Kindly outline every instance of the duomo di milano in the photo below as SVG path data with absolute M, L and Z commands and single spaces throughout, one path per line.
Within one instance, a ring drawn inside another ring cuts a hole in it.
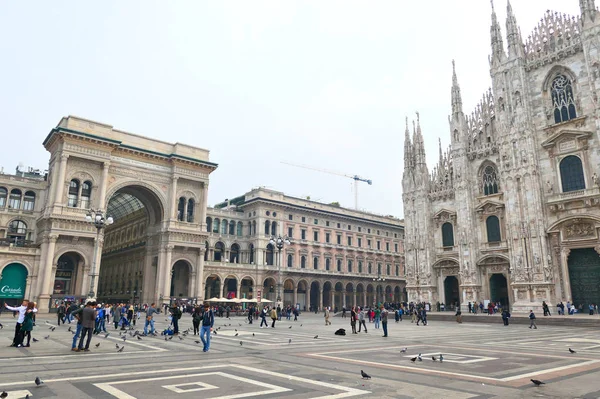
M 115 129 L 108 125 L 71 116 L 63 118 L 42 143 L 51 155 L 47 175 L 18 169 L 16 175 L 0 174 L 0 301 L 15 301 L 23 297 L 35 300 L 42 311 L 54 308 L 61 300 L 83 298 L 91 291 L 102 301 L 168 302 L 173 299 L 203 300 L 211 297 L 266 298 L 310 309 L 403 300 L 465 305 L 470 301 L 499 301 L 517 311 L 539 308 L 543 299 L 553 305 L 561 300 L 584 306 L 600 303 L 600 195 L 598 127 L 600 76 L 600 17 L 593 0 L 580 0 L 581 15 L 570 16 L 548 11 L 529 37 L 523 38 L 509 4 L 504 38 L 496 14 L 492 12 L 490 69 L 492 85 L 472 114 L 464 114 L 457 72 L 453 71 L 451 92 L 450 149 L 440 152 L 437 166 L 428 171 L 419 120 L 406 130 L 403 183 L 404 220 L 324 204 L 261 188 L 209 208 L 207 202 L 209 175 L 218 165 L 209 161 L 209 151 L 179 143 L 171 144 Z M 99 231 L 85 217 L 90 208 L 104 210 L 115 222 Z M 293 242 L 279 250 L 268 241 L 272 235 L 289 235 Z

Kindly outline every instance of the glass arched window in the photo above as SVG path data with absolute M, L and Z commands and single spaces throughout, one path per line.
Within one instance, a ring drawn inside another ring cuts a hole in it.
M 499 220 L 497 216 L 491 215 L 486 220 L 486 228 L 487 232 L 488 242 L 492 243 L 493 242 L 501 242 L 501 234 Z
M 214 220 L 213 227 L 213 233 L 219 233 L 220 225 L 220 220 L 219 218 L 215 218 Z
M 8 195 L 8 191 L 6 188 L 2 187 L 0 187 L 0 208 L 4 208 L 6 206 Z
M 177 220 L 180 221 L 184 221 L 184 216 L 186 199 L 184 197 L 180 197 L 178 203 L 177 216 Z
M 265 225 L 264 232 L 265 235 L 269 235 L 270 233 L 270 221 L 265 221 Z
M 240 252 L 240 248 L 238 244 L 236 243 L 234 243 L 230 248 L 230 257 L 229 262 L 232 263 L 240 263 L 240 256 L 239 258 Z
M 287 266 L 289 267 L 293 267 L 293 256 L 290 254 L 288 254 L 287 259 Z
M 313 268 L 314 270 L 318 270 L 319 264 L 319 259 L 318 257 L 314 257 L 313 260 Z
M 242 236 L 243 234 L 243 224 L 240 220 L 237 224 L 237 236 Z
M 33 211 L 34 210 L 35 202 L 35 193 L 32 191 L 27 191 L 25 194 L 23 204 L 23 210 L 29 211 Z
M 562 191 L 567 192 L 585 189 L 585 184 L 583 168 L 581 160 L 579 157 L 571 155 L 564 158 L 560 163 L 560 170 L 562 185 Z
M 14 220 L 10 223 L 8 231 L 10 235 L 25 235 L 27 231 L 27 227 L 26 223 L 20 220 Z
M 453 229 L 453 225 L 449 222 L 447 222 L 442 225 L 441 231 L 442 233 L 442 241 L 443 247 L 453 247 L 454 245 Z
M 212 219 L 211 217 L 207 217 L 206 220 L 207 232 L 212 232 Z
M 194 200 L 190 198 L 188 201 L 187 211 L 186 220 L 187 222 L 192 223 L 194 220 L 194 214 L 195 202 Z
M 489 165 L 484 168 L 482 179 L 483 191 L 484 196 L 490 195 L 498 193 L 499 186 L 498 181 L 496 168 L 490 165 Z
M 325 263 L 325 268 L 328 272 L 330 270 L 331 266 L 331 260 L 330 258 L 326 258 Z
M 301 256 L 301 263 L 300 267 L 303 269 L 307 268 L 306 267 L 306 258 L 305 256 Z
M 554 115 L 555 123 L 561 123 L 576 118 L 576 110 L 573 92 L 572 83 L 565 75 L 559 74 L 553 79 L 551 86 L 551 91 L 552 103 L 554 110 Z
M 21 201 L 21 191 L 18 189 L 14 189 L 10 191 L 9 203 L 9 207 L 13 209 L 20 209 Z
M 250 264 L 253 264 L 254 262 L 254 245 L 252 244 L 250 244 L 249 251 L 249 260 Z
M 235 235 L 236 231 L 236 225 L 235 221 L 230 221 L 229 224 L 229 234 L 231 235 Z
M 70 207 L 77 207 L 79 192 L 79 188 L 80 184 L 78 180 L 74 179 L 70 181 L 68 193 L 68 201 L 67 205 Z
M 225 252 L 225 247 L 223 243 L 222 242 L 218 242 L 215 244 L 214 253 L 214 261 L 220 261 L 223 259 Z
M 80 207 L 86 209 L 90 207 L 90 203 L 92 188 L 92 183 L 89 181 L 85 181 L 82 185 L 81 196 L 81 200 Z
M 222 219 L 221 226 L 222 224 L 221 233 L 222 235 L 226 235 L 228 232 L 228 221 L 224 219 L 223 221 Z
M 340 272 L 342 271 L 342 263 L 341 259 L 338 259 L 337 262 L 337 271 Z

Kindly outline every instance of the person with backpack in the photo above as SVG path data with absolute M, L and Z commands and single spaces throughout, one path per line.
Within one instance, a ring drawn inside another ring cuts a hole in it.
M 533 326 L 535 330 L 537 327 L 535 323 L 536 316 L 535 315 L 533 312 L 533 310 L 530 310 L 529 318 L 530 320 L 530 324 L 529 328 L 531 329 Z
M 58 320 L 57 321 L 58 326 L 60 326 L 62 320 L 63 324 L 65 324 L 66 305 L 65 307 L 64 302 L 61 302 L 57 310 L 57 316 Z
M 209 351 L 210 347 L 210 343 L 211 333 L 213 329 L 214 321 L 214 314 L 210 309 L 208 304 L 204 304 L 204 310 L 201 316 L 201 322 L 200 337 L 203 344 L 204 345 L 203 352 Z
M 193 335 L 200 334 L 200 324 L 202 321 L 202 311 L 200 307 L 201 306 L 196 306 L 192 314 L 193 330 Z

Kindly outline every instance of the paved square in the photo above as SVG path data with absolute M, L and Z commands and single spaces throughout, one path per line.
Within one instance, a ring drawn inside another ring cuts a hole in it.
M 368 332 L 337 337 L 333 332 L 340 327 L 350 331 L 348 318 L 333 317 L 333 326 L 324 326 L 322 315 L 303 313 L 298 322 L 281 320 L 275 328 L 260 329 L 257 323 L 249 324 L 242 318 L 217 318 L 215 325 L 220 330 L 212 336 L 210 352 L 204 353 L 198 337 L 188 333 L 175 338 L 122 336 L 118 330 L 109 330 L 110 336 L 93 336 L 91 353 L 74 353 L 70 351 L 72 336 L 66 325 L 53 330 L 40 318 L 32 336 L 39 340 L 29 348 L 0 347 L 2 366 L 0 389 L 9 392 L 9 399 L 23 397 L 29 393 L 31 398 L 83 398 L 152 399 L 171 397 L 180 399 L 195 398 L 229 399 L 242 398 L 335 398 L 358 397 L 399 398 L 526 398 L 534 396 L 563 398 L 598 397 L 597 381 L 600 376 L 600 340 L 595 329 L 560 326 L 531 330 L 521 325 L 503 327 L 499 318 L 490 317 L 490 324 L 461 324 L 431 321 L 426 327 L 404 322 L 389 324 L 389 338 L 382 338 L 382 332 L 367 322 Z M 14 331 L 12 318 L 3 316 L 0 340 L 8 345 Z M 182 331 L 191 327 L 191 317 L 184 315 L 181 322 Z M 531 377 L 547 383 L 541 387 L 532 386 Z M 45 381 L 39 388 L 32 383 L 37 375 Z M 360 369 L 371 375 L 372 379 L 361 379 Z M 410 361 L 420 353 L 423 361 Z M 441 353 L 445 361 L 438 361 Z

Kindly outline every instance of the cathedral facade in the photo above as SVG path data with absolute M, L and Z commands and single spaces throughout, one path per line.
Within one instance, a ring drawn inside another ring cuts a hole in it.
M 471 114 L 464 113 L 458 77 L 453 63 L 450 126 L 451 144 L 447 151 L 439 150 L 439 161 L 431 172 L 426 165 L 423 136 L 418 118 L 410 130 L 407 123 L 404 152 L 403 195 L 405 215 L 405 265 L 409 301 L 423 300 L 467 307 L 468 302 L 500 302 L 514 311 L 539 310 L 543 300 L 552 305 L 568 301 L 586 310 L 588 305 L 600 303 L 600 242 L 598 236 L 600 225 L 600 149 L 598 134 L 600 71 L 600 15 L 593 0 L 580 0 L 580 14 L 575 17 L 548 10 L 529 37 L 524 41 L 509 1 L 507 6 L 506 37 L 504 41 L 496 14 L 492 9 L 490 70 L 492 86 Z

